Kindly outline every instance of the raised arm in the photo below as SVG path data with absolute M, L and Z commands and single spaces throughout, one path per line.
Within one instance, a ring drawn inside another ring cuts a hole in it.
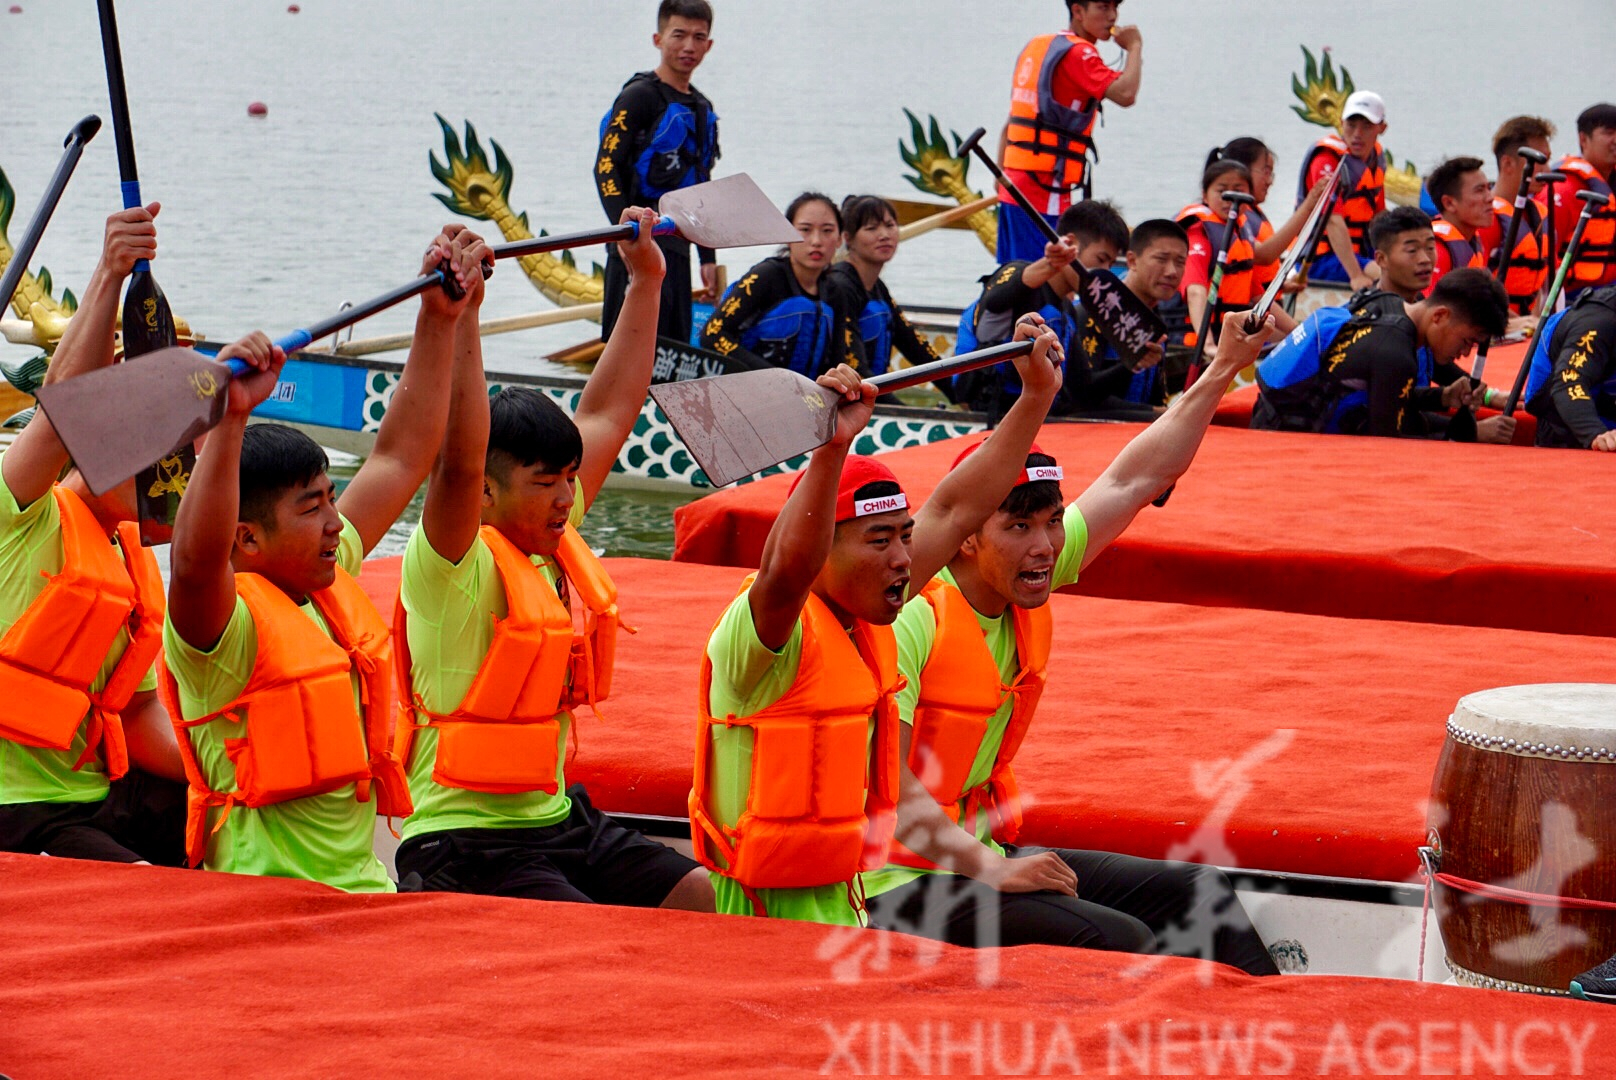
M 771 650 L 781 649 L 788 641 L 813 584 L 830 553 L 835 533 L 835 506 L 842 469 L 851 444 L 867 422 L 873 410 L 877 389 L 844 364 L 818 378 L 819 385 L 842 391 L 844 401 L 838 412 L 836 435 L 812 453 L 808 466 L 783 506 L 767 538 L 756 578 L 748 595 L 758 641 Z
M 1139 511 L 1169 487 L 1189 468 L 1221 399 L 1237 373 L 1255 360 L 1274 327 L 1271 315 L 1256 335 L 1248 335 L 1243 328 L 1247 312 L 1226 314 L 1217 349 L 1207 370 L 1171 407 L 1125 447 L 1102 474 L 1074 501 L 1090 535 L 1083 561 L 1085 567 L 1125 530 Z
M 459 563 L 474 542 L 480 526 L 484 476 L 490 427 L 490 406 L 483 366 L 477 308 L 465 309 L 456 324 L 454 336 L 454 363 L 445 435 L 428 482 L 421 525 L 434 552 L 451 563 Z
M 429 273 L 443 263 L 455 277 L 463 294 L 458 300 L 439 287 L 424 291 L 407 363 L 383 420 L 373 450 L 338 500 L 338 509 L 355 527 L 368 554 L 402 513 L 430 472 L 443 440 L 454 361 L 455 328 L 462 311 L 479 309 L 483 293 L 482 262 L 492 263 L 492 255 L 482 239 L 460 225 L 449 225 L 434 239 L 423 259 L 421 274 Z
M 639 236 L 633 241 L 617 245 L 630 274 L 625 300 L 606 346 L 582 393 L 574 419 L 582 440 L 583 457 L 577 474 L 585 506 L 591 505 L 611 470 L 644 405 L 654 368 L 661 287 L 666 262 L 650 231 L 658 219 L 655 211 L 644 208 L 625 209 L 620 223 L 640 222 Z
M 1292 241 L 1298 236 L 1307 218 L 1312 212 L 1329 181 L 1331 174 L 1325 174 L 1311 187 L 1307 195 L 1285 222 L 1268 238 L 1255 246 L 1255 261 L 1259 264 L 1276 262 L 1282 257 Z
M 122 210 L 107 219 L 102 253 L 86 287 L 77 310 L 56 349 L 44 382 L 49 384 L 112 364 L 115 326 L 122 284 L 137 260 L 154 258 L 157 250 L 154 219 L 160 207 L 155 202 L 147 207 Z M 43 410 L 37 410 L 34 417 L 0 460 L 6 486 L 21 507 L 27 507 L 48 492 L 68 461 L 68 454 Z
M 1036 315 L 1028 314 L 1017 320 L 1014 340 L 1035 340 L 1033 352 L 1014 360 L 1024 388 L 990 439 L 943 479 L 916 514 L 913 532 L 910 595 L 917 595 L 929 581 L 958 551 L 960 544 L 989 518 L 1012 488 L 1034 440 L 1061 385 L 1062 348 L 1055 332 Z
M 219 359 L 241 358 L 254 370 L 229 382 L 226 416 L 210 434 L 195 467 L 176 516 L 171 555 L 168 616 L 181 638 L 200 651 L 212 650 L 224 633 L 235 605 L 236 595 L 232 558 L 240 517 L 240 461 L 243 436 L 251 410 L 270 396 L 285 360 L 284 353 L 259 331 L 221 350 Z
M 1125 108 L 1135 104 L 1140 86 L 1142 74 L 1142 37 L 1137 27 L 1129 25 L 1113 27 L 1111 39 L 1126 51 L 1125 65 L 1122 73 L 1105 92 L 1105 99 Z

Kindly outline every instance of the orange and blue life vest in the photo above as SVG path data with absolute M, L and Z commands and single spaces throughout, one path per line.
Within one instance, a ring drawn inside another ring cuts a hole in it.
M 1297 198 L 1298 206 L 1306 198 L 1309 186 L 1308 175 L 1314 159 L 1323 154 L 1333 155 L 1337 160 L 1337 168 L 1345 171 L 1337 187 L 1335 212 L 1345 220 L 1355 249 L 1362 258 L 1372 258 L 1373 250 L 1368 233 L 1369 224 L 1375 215 L 1385 209 L 1385 154 L 1378 140 L 1368 161 L 1350 155 L 1345 141 L 1338 135 L 1332 134 L 1319 140 L 1310 150 L 1302 162 Z M 1321 236 L 1314 257 L 1326 256 L 1331 251 L 1327 236 Z
M 1433 220 L 1432 228 L 1439 246 L 1446 254 L 1448 261 L 1448 272 L 1466 267 L 1485 267 L 1485 257 L 1478 239 L 1464 237 L 1456 226 L 1439 217 Z M 1433 276 L 1433 285 L 1438 278 Z
M 1525 215 L 1520 226 L 1504 283 L 1513 310 L 1519 314 L 1528 314 L 1548 276 L 1543 210 L 1536 202 L 1528 200 L 1525 206 Z M 1479 237 L 1483 242 L 1486 265 L 1496 273 L 1502 265 L 1502 246 L 1508 234 L 1515 207 L 1506 200 L 1495 197 L 1493 201 L 1494 224 L 1480 232 Z
M 1583 235 L 1576 259 L 1570 269 L 1565 287 L 1568 291 L 1616 282 L 1616 200 L 1612 199 L 1611 178 L 1601 174 L 1589 161 L 1577 156 L 1569 156 L 1554 165 L 1554 169 L 1580 181 L 1579 187 L 1562 193 L 1557 190 L 1554 195 L 1558 205 L 1565 205 L 1575 190 L 1584 189 L 1604 195 L 1607 201 L 1592 214 Z M 1559 237 L 1560 249 L 1555 254 L 1557 263 L 1569 245 L 1570 235 Z
M 1243 211 L 1233 219 L 1234 236 L 1228 239 L 1228 252 L 1219 284 L 1214 311 L 1216 319 L 1213 325 L 1220 326 L 1223 314 L 1249 308 L 1260 294 L 1256 271 L 1255 252 L 1261 224 Z M 1197 222 L 1201 225 L 1211 246 L 1214 261 L 1209 268 L 1209 278 L 1216 273 L 1216 253 L 1222 250 L 1230 225 L 1228 219 L 1220 219 L 1208 205 L 1202 203 L 1183 208 L 1176 217 L 1177 222 L 1186 229 Z
M 1093 131 L 1101 111 L 1101 100 L 1092 98 L 1068 107 L 1054 98 L 1054 78 L 1064 58 L 1074 48 L 1094 49 L 1092 44 L 1068 30 L 1035 38 L 1025 46 L 1017 61 L 1013 82 L 1003 167 L 1034 175 L 1038 184 L 1052 192 L 1069 193 L 1085 185 L 1089 172 L 1088 160 L 1094 149 Z

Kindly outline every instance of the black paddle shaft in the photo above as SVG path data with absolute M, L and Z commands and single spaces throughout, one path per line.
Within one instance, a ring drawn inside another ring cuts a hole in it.
M 1511 220 L 1506 232 L 1495 271 L 1496 279 L 1507 289 L 1507 276 L 1527 203 L 1530 187 L 1536 167 L 1547 162 L 1547 155 L 1529 147 L 1519 147 L 1516 154 L 1523 160 L 1523 176 L 1515 198 Z M 1482 383 L 1492 340 L 1490 336 L 1482 339 L 1478 346 L 1477 355 L 1470 378 L 1473 389 L 1479 387 Z
M 1222 194 L 1222 198 L 1227 205 L 1225 229 L 1209 280 L 1205 305 L 1198 325 L 1195 349 L 1187 371 L 1186 390 L 1198 378 L 1215 311 L 1230 248 L 1239 226 L 1240 207 L 1255 205 L 1256 199 L 1248 194 L 1230 191 Z
M 882 374 L 867 380 L 884 394 L 924 384 L 993 365 L 1031 352 L 1035 343 L 1031 339 L 1000 344 L 972 352 Z
M 1060 238 L 1054 227 L 1050 225 L 1044 215 L 1037 211 L 1026 197 L 1006 176 L 995 160 L 979 144 L 986 133 L 985 129 L 979 127 L 960 145 L 957 152 L 961 156 L 974 152 L 994 176 L 1000 185 L 1009 191 L 1013 199 L 1044 235 L 1048 243 L 1059 244 Z
M 7 308 L 82 154 L 84 148 L 100 129 L 101 119 L 91 114 L 76 123 L 64 142 L 64 151 L 23 237 L 12 255 L 0 280 L 0 312 Z

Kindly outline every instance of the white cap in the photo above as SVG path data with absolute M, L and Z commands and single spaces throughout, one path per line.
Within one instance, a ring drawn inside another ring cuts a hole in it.
M 1384 102 L 1378 94 L 1366 91 L 1358 91 L 1348 97 L 1342 111 L 1342 121 L 1355 116 L 1361 116 L 1376 124 L 1385 122 L 1386 112 Z

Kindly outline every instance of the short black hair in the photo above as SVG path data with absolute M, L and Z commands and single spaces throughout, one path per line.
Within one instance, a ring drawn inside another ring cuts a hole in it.
M 1500 162 L 1528 144 L 1533 139 L 1551 140 L 1556 133 L 1555 125 L 1544 118 L 1526 115 L 1519 115 L 1506 120 L 1494 134 L 1492 148 L 1495 159 Z
M 662 31 L 672 17 L 681 17 L 696 21 L 704 21 L 711 27 L 713 20 L 712 6 L 705 0 L 662 0 L 658 7 L 657 20 L 658 33 Z
M 895 206 L 888 200 L 879 195 L 849 195 L 844 199 L 840 209 L 840 218 L 844 232 L 848 234 L 856 233 L 869 224 L 879 224 L 889 217 L 897 221 L 897 212 Z
M 1064 499 L 1059 480 L 1037 480 L 1014 487 L 1000 504 L 999 511 L 1015 517 L 1023 517 L 1064 506 Z M 1055 466 L 1056 462 L 1050 455 L 1034 452 L 1028 455 L 1025 464 L 1027 468 Z
M 1428 304 L 1449 309 L 1466 322 L 1488 335 L 1496 337 L 1505 334 L 1509 313 L 1509 300 L 1504 288 L 1490 272 L 1478 267 L 1467 267 L 1444 274 L 1427 297 Z
M 1251 182 L 1250 170 L 1239 161 L 1228 158 L 1219 158 L 1208 163 L 1203 173 L 1200 190 L 1203 194 L 1219 179 L 1228 174 L 1237 174 L 1244 179 L 1249 187 Z
M 1246 166 L 1248 170 L 1253 170 L 1273 152 L 1262 140 L 1252 137 L 1239 137 L 1222 146 L 1215 148 L 1209 152 L 1206 162 L 1207 168 L 1221 160 L 1234 161 Z
M 1443 206 L 1442 200 L 1446 197 L 1459 199 L 1462 176 L 1472 171 L 1479 171 L 1483 169 L 1483 161 L 1477 157 L 1461 156 L 1443 161 L 1430 172 L 1426 179 L 1425 185 L 1435 205 L 1441 210 Z
M 547 395 L 530 387 L 509 385 L 494 395 L 490 403 L 490 431 L 486 463 L 487 472 L 502 481 L 514 466 L 542 465 L 546 471 L 558 473 L 581 462 L 583 448 L 580 434 L 573 420 Z
M 1432 218 L 1416 206 L 1397 206 L 1378 213 L 1370 222 L 1369 233 L 1373 248 L 1379 250 L 1391 244 L 1396 237 L 1408 232 L 1419 231 L 1431 232 L 1433 228 Z
M 784 215 L 789 222 L 795 223 L 795 219 L 799 211 L 805 206 L 816 203 L 822 203 L 829 208 L 835 219 L 839 232 L 843 226 L 843 217 L 840 209 L 830 196 L 818 191 L 805 191 L 793 199 L 788 205 Z
M 243 433 L 240 459 L 238 520 L 254 522 L 268 528 L 274 525 L 274 508 L 280 496 L 288 490 L 306 487 L 330 468 L 326 451 L 306 433 L 286 425 L 270 423 L 253 423 Z
M 1188 246 L 1189 241 L 1186 229 L 1170 219 L 1158 218 L 1145 220 L 1136 226 L 1131 235 L 1128 250 L 1136 255 L 1142 255 L 1157 241 L 1165 239 L 1174 239 Z
M 1616 128 L 1616 105 L 1608 103 L 1601 103 L 1589 107 L 1580 114 L 1577 121 L 1577 130 L 1579 135 L 1590 135 L 1600 128 Z
M 1119 253 L 1127 249 L 1128 241 L 1128 227 L 1124 218 L 1110 201 L 1086 199 L 1072 204 L 1059 218 L 1056 230 L 1059 235 L 1075 234 L 1080 245 L 1101 241 L 1109 242 Z

